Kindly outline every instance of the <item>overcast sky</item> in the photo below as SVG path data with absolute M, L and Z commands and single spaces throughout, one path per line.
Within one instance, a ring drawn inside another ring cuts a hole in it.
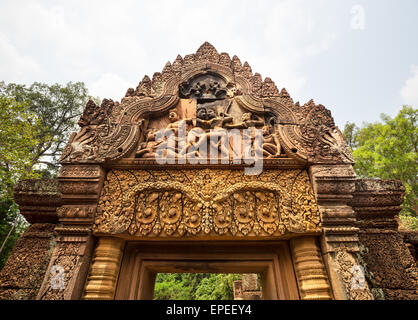
M 242 62 L 248 61 L 254 71 L 273 79 L 279 88 L 285 87 L 295 101 L 306 102 L 311 98 L 330 109 L 338 125 L 342 128 L 346 122 L 378 121 L 381 112 L 394 116 L 404 104 L 418 106 L 418 0 L 361 1 L 337 0 L 205 1 L 131 1 L 79 0 L 64 1 L 0 0 L 0 81 L 30 84 L 36 81 L 50 83 L 85 82 L 91 94 L 103 98 L 122 99 L 128 87 L 135 87 L 143 77 L 161 71 L 167 61 L 173 61 L 177 55 L 193 54 L 203 42 L 209 41 L 221 52 L 238 55 Z

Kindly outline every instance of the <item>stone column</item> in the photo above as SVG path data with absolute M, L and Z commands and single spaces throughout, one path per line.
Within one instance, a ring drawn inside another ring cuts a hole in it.
M 98 200 L 101 190 L 105 174 L 103 169 L 98 165 L 92 165 L 85 164 L 81 165 L 64 165 L 61 169 L 58 177 L 60 188 L 62 195 L 62 206 L 57 210 L 60 224 L 55 229 L 57 236 L 57 244 L 49 264 L 48 270 L 39 293 L 37 299 L 54 300 L 66 299 L 64 300 L 80 299 L 84 290 L 85 282 L 90 264 L 95 241 L 91 231 L 97 206 Z M 59 285 L 52 286 L 51 283 L 59 279 Z
M 295 271 L 298 282 L 300 296 L 302 300 L 331 300 L 332 296 L 327 274 L 320 252 L 320 249 L 314 237 L 306 237 L 291 240 L 290 243 L 294 264 Z
M 124 244 L 124 240 L 110 237 L 100 237 L 98 243 L 88 277 L 83 298 L 86 300 L 94 300 L 98 299 L 103 300 L 110 300 L 114 299 L 115 291 L 123 253 Z
M 352 165 L 348 164 L 340 165 L 312 165 L 309 170 L 310 177 L 316 197 L 321 217 L 323 233 L 320 240 L 322 254 L 329 276 L 333 293 L 334 299 L 341 300 L 373 299 L 360 267 L 357 255 L 359 251 L 358 227 L 356 225 L 356 217 L 352 207 L 347 203 L 352 199 L 355 188 L 356 177 Z
M 15 300 L 31 300 L 35 299 L 41 286 L 51 255 L 55 245 L 55 237 L 53 231 L 58 220 L 56 209 L 61 205 L 61 195 L 58 190 L 58 181 L 54 179 L 45 179 L 39 180 L 32 179 L 28 180 L 23 180 L 18 183 L 14 191 L 14 198 L 19 207 L 20 212 L 31 225 L 18 240 L 12 252 L 0 274 L 0 300 L 12 299 Z

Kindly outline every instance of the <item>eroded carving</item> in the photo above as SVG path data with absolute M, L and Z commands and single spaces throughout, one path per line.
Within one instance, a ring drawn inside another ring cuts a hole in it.
M 72 279 L 74 274 L 79 266 L 80 258 L 81 260 L 80 251 L 81 243 L 77 242 L 60 242 L 55 249 L 53 256 L 50 263 L 51 268 L 48 271 L 45 277 L 43 287 L 38 295 L 38 299 L 43 300 L 61 300 L 68 299 L 67 291 L 70 291 L 69 284 Z M 63 269 L 62 287 L 55 288 L 51 285 L 51 281 L 55 274 L 49 271 L 54 267 L 52 266 L 58 266 Z
M 253 74 L 251 68 L 246 61 L 243 65 L 237 55 L 231 59 L 227 53 L 219 54 L 213 46 L 205 42 L 195 54 L 184 57 L 178 56 L 173 63 L 168 62 L 161 73 L 155 73 L 151 80 L 147 75 L 135 89 L 128 89 L 127 93 L 120 103 L 104 99 L 100 107 L 89 101 L 79 122 L 81 128 L 80 132 L 73 134 L 61 157 L 61 163 L 79 163 L 86 162 L 97 163 L 129 157 L 136 145 L 137 149 L 135 157 L 151 159 L 155 154 L 155 146 L 159 143 L 152 138 L 155 132 L 161 129 L 176 129 L 182 121 L 187 121 L 188 131 L 195 127 L 205 130 L 217 128 L 231 129 L 262 128 L 266 126 L 264 138 L 268 140 L 262 150 L 264 157 L 272 159 L 285 156 L 309 163 L 354 163 L 350 151 L 334 122 L 330 113 L 324 106 L 315 104 L 312 100 L 302 106 L 294 102 L 284 87 L 280 92 L 272 80 L 268 77 L 263 80 L 260 74 Z M 173 109 L 177 108 L 183 98 L 197 101 L 193 118 L 179 113 L 173 115 Z M 175 154 L 184 154 L 189 151 L 173 148 Z

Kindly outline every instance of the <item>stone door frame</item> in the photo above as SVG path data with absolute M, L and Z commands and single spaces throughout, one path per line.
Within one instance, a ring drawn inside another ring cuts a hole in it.
M 159 273 L 260 273 L 261 275 L 264 299 L 270 300 L 299 299 L 296 279 L 293 269 L 289 247 L 286 242 L 268 243 L 260 249 L 260 244 L 246 242 L 242 243 L 204 242 L 199 242 L 190 243 L 148 242 L 128 242 L 125 247 L 121 270 L 116 288 L 115 299 L 133 299 L 148 300 L 153 299 L 155 276 Z
M 325 266 L 322 259 L 317 238 L 311 236 L 297 238 L 285 241 L 173 241 L 128 241 L 115 237 L 99 237 L 98 243 L 86 283 L 83 299 L 98 299 L 149 300 L 153 299 L 155 279 L 157 273 L 260 273 L 262 278 L 263 298 L 267 300 L 332 299 L 332 295 Z

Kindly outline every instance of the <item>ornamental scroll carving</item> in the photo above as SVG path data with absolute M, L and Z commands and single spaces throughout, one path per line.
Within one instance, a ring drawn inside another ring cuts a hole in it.
M 335 268 L 341 279 L 344 284 L 348 299 L 353 300 L 373 300 L 373 296 L 370 291 L 364 274 L 364 270 L 357 262 L 352 253 L 348 252 L 347 248 L 341 247 L 336 250 L 334 261 L 335 260 L 334 264 Z
M 193 235 L 214 235 L 223 236 L 228 235 L 245 237 L 254 236 L 282 236 L 289 233 L 297 233 L 316 232 L 320 230 L 320 219 L 316 203 L 306 170 L 265 170 L 257 177 L 244 174 L 242 170 L 229 170 L 201 169 L 199 170 L 112 170 L 108 173 L 99 202 L 93 229 L 95 233 L 114 234 L 127 234 L 140 237 L 167 236 L 179 237 Z
M 268 77 L 263 80 L 260 74 L 252 72 L 250 65 L 246 61 L 243 65 L 237 56 L 230 57 L 227 53 L 220 53 L 210 44 L 206 42 L 194 53 L 184 57 L 178 56 L 173 63 L 168 62 L 162 72 L 155 73 L 152 78 L 145 76 L 136 89 L 130 88 L 120 103 L 105 99 L 100 106 L 89 100 L 79 122 L 80 131 L 72 135 L 60 159 L 60 163 L 101 163 L 123 159 L 134 159 L 136 150 L 137 158 L 152 158 L 153 150 L 159 142 L 154 140 L 156 131 L 176 126 L 180 121 L 186 121 L 189 131 L 198 126 L 206 131 L 210 129 L 255 128 L 262 128 L 264 137 L 269 140 L 262 149 L 264 158 L 271 158 L 279 164 L 281 157 L 288 157 L 304 163 L 353 163 L 351 152 L 334 122 L 330 112 L 324 106 L 315 104 L 312 100 L 302 106 L 294 102 L 284 88 L 280 92 L 272 80 Z M 183 106 L 188 103 L 192 105 L 193 112 L 184 112 Z M 173 110 L 177 112 L 176 119 L 170 116 Z

